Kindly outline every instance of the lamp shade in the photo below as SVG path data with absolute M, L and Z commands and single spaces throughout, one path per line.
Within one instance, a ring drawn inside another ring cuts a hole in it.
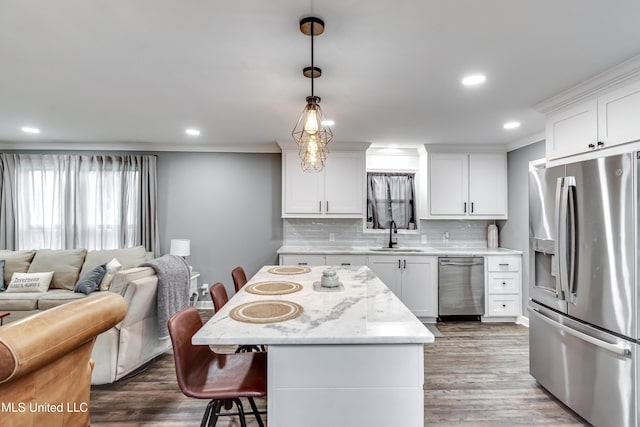
M 170 254 L 173 255 L 185 257 L 190 255 L 190 239 L 171 239 Z

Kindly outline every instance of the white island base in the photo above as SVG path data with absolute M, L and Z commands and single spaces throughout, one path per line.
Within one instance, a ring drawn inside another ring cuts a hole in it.
M 285 427 L 358 427 L 387 427 L 391 426 L 414 427 L 424 426 L 424 355 L 423 344 L 359 344 L 355 345 L 270 345 L 268 349 L 268 421 L 270 426 Z

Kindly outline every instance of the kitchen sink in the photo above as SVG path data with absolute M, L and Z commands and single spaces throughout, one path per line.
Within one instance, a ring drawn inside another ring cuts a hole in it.
M 423 252 L 423 250 L 422 249 L 406 247 L 395 247 L 391 248 L 387 247 L 379 247 L 377 248 L 370 248 L 370 250 L 380 252 Z

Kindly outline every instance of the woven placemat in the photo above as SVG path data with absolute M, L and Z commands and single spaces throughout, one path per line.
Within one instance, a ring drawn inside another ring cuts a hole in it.
M 266 300 L 264 301 L 254 301 L 240 305 L 231 310 L 230 317 L 237 321 L 259 324 L 272 323 L 280 322 L 296 318 L 303 312 L 303 307 L 296 303 L 290 301 L 280 300 Z
M 293 282 L 283 281 L 268 281 L 251 284 L 244 288 L 247 292 L 258 295 L 281 295 L 293 293 L 300 291 L 303 288 L 301 284 Z
M 304 274 L 309 272 L 312 270 L 308 267 L 302 266 L 281 266 L 277 267 L 269 268 L 268 272 L 274 274 L 287 275 L 291 275 Z

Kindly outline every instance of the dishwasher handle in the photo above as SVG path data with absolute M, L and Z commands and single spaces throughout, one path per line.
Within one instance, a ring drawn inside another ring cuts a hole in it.
M 469 266 L 484 265 L 484 263 L 482 262 L 464 262 L 444 261 L 440 261 L 440 265 L 451 266 Z

